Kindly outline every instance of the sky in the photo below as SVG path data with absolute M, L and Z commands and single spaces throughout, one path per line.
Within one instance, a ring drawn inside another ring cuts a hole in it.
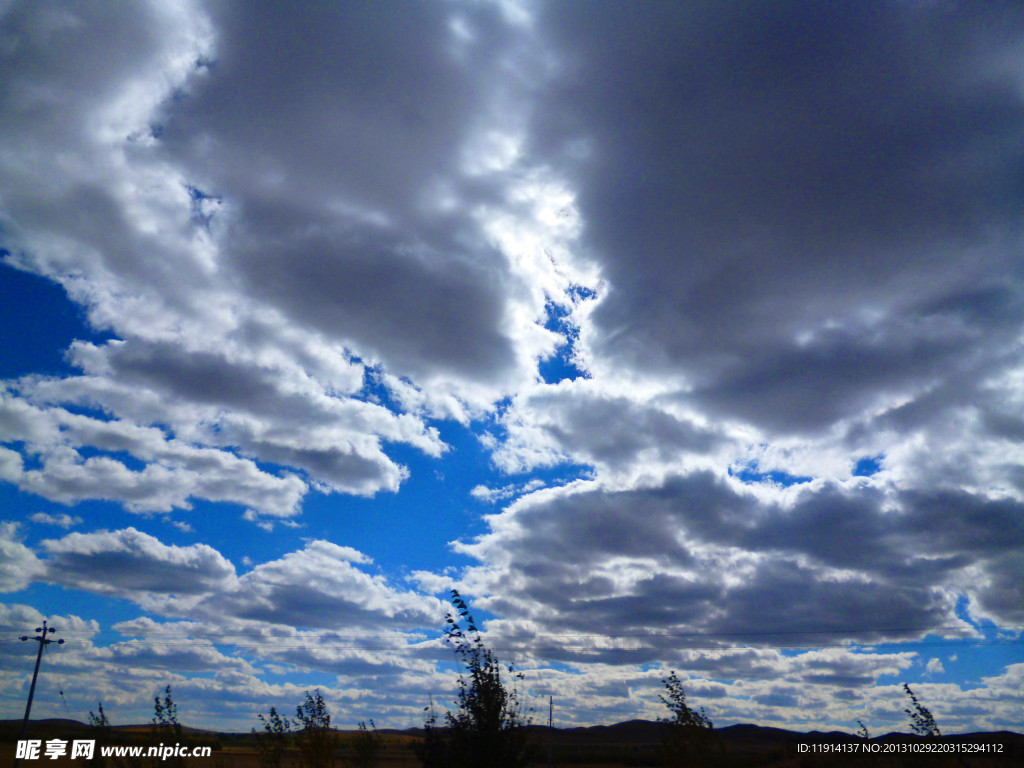
M 67 642 L 47 647 L 32 715 L 84 720 L 100 701 L 113 724 L 149 721 L 154 694 L 171 684 L 184 724 L 247 732 L 271 706 L 287 713 L 319 687 L 342 728 L 372 717 L 379 727 L 420 726 L 426 704 L 452 705 L 457 670 L 441 636 L 451 588 L 463 594 L 500 658 L 522 670 L 524 697 L 541 721 L 553 696 L 556 725 L 585 725 L 662 716 L 661 681 L 674 669 L 717 727 L 744 721 L 795 729 L 909 730 L 902 684 L 909 683 L 946 733 L 1024 728 L 1024 10 L 1016 1 L 897 0 L 850 3 L 477 0 L 313 2 L 3 0 L 0 20 L 0 719 L 22 716 L 37 644 L 16 639 L 47 620 Z

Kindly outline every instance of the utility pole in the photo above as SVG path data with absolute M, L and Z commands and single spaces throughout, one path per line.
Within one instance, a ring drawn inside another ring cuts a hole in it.
M 21 641 L 33 640 L 39 643 L 39 647 L 24 717 L 19 739 L 22 742 L 25 738 L 28 724 L 44 647 L 51 643 L 64 644 L 64 639 L 55 640 L 48 638 L 47 634 L 56 633 L 56 628 L 48 627 L 45 619 L 41 628 L 35 628 L 35 632 L 40 633 L 38 637 L 21 636 Z M 17 768 L 19 761 L 16 756 L 12 768 Z
M 552 768 L 553 764 L 552 755 L 553 721 L 553 696 L 549 695 L 549 720 L 548 725 L 549 729 L 548 734 L 548 768 Z

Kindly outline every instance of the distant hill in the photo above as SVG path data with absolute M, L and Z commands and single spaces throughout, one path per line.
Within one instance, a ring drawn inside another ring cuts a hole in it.
M 798 744 L 851 742 L 858 739 L 853 734 L 840 731 L 823 732 L 819 731 L 801 732 L 749 724 L 738 724 L 714 730 L 725 744 L 739 751 L 760 751 L 764 749 Z M 552 744 L 656 744 L 660 742 L 662 725 L 656 721 L 632 720 L 612 725 L 552 729 L 551 736 Z M 949 735 L 942 737 L 943 742 L 1000 742 L 1014 748 L 1013 754 L 1024 756 L 1024 734 L 1005 731 Z M 922 740 L 916 735 L 891 731 L 870 741 L 883 743 Z M 542 735 L 548 732 L 548 727 L 532 726 L 531 729 Z
M 537 744 L 568 750 L 611 747 L 648 748 L 660 743 L 663 726 L 657 722 L 642 720 L 631 720 L 615 724 L 551 729 L 538 725 L 528 726 Z M 842 743 L 856 741 L 856 737 L 846 732 L 801 732 L 749 724 L 738 724 L 714 730 L 727 749 L 733 755 L 775 753 L 795 753 L 798 744 Z M 1024 760 L 1024 734 L 1006 731 L 949 735 L 941 738 L 943 742 L 1000 743 L 1005 746 L 1001 758 L 1015 762 Z M 28 735 L 33 738 L 81 737 L 92 732 L 87 724 L 68 719 L 31 720 Z M 184 726 L 183 731 L 197 741 L 215 740 L 226 745 L 249 739 L 251 732 L 227 733 Z M 150 724 L 112 726 L 113 737 L 135 738 L 149 736 Z M 0 741 L 9 742 L 16 740 L 21 727 L 20 720 L 0 720 Z M 871 739 L 872 742 L 883 743 L 921 741 L 920 737 L 908 733 L 893 732 Z M 423 736 L 423 728 L 407 729 L 379 729 L 379 734 L 411 738 Z M 344 734 L 355 731 L 339 731 Z
M 26 737 L 37 739 L 60 737 L 92 738 L 93 730 L 88 724 L 72 719 L 53 718 L 53 719 L 30 720 Z M 140 734 L 148 737 L 152 731 L 152 725 L 147 724 L 121 725 L 111 726 L 111 733 L 117 736 L 133 736 Z M 8 742 L 17 740 L 21 730 L 22 719 L 15 720 L 0 720 L 0 741 Z M 217 736 L 217 732 L 204 729 L 182 726 L 182 733 L 196 739 L 209 740 Z

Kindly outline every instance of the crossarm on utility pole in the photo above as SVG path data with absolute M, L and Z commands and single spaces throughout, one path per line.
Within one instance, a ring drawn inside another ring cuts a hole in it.
M 56 628 L 48 627 L 45 619 L 41 628 L 35 628 L 35 632 L 40 633 L 38 637 L 32 638 L 23 635 L 20 639 L 24 641 L 33 640 L 38 642 L 39 646 L 27 703 L 20 734 L 19 741 L 23 741 L 26 734 L 43 652 L 45 645 L 52 643 L 63 644 L 65 639 L 54 640 L 47 637 L 47 635 L 56 632 Z M 19 760 L 16 754 L 12 768 L 17 768 Z

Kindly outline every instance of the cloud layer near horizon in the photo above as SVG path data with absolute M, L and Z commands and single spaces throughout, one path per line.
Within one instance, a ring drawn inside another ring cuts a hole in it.
M 96 332 L 65 350 L 71 376 L 24 373 L 0 390 L 0 480 L 60 505 L 106 499 L 140 515 L 175 514 L 202 500 L 267 528 L 297 521 L 310 495 L 398 494 L 411 473 L 398 448 L 443 464 L 451 451 L 437 425 L 473 427 L 496 472 L 475 498 L 511 501 L 488 519 L 488 532 L 453 545 L 477 563 L 457 574 L 417 573 L 418 593 L 369 575 L 346 542 L 309 541 L 240 575 L 211 541 L 178 548 L 133 528 L 72 533 L 31 546 L 5 527 L 0 587 L 13 593 L 38 578 L 132 601 L 155 617 L 193 622 L 216 613 L 299 631 L 392 620 L 410 633 L 443 613 L 433 594 L 454 580 L 496 615 L 494 632 L 610 634 L 611 628 L 706 633 L 822 632 L 859 642 L 904 639 L 885 630 L 944 627 L 952 637 L 972 630 L 965 619 L 1024 624 L 1024 435 L 1022 217 L 1024 158 L 1024 13 L 1014 4 L 870 2 L 843 9 L 788 3 L 349 3 L 310 5 L 181 2 L 126 5 L 10 2 L 0 12 L 0 240 L 6 265 L 59 282 Z M 630 657 L 594 646 L 554 648 L 551 658 L 604 665 L 663 661 L 674 641 Z M 530 473 L 562 466 L 578 476 L 541 489 Z M 325 581 L 301 598 L 313 563 Z M 120 582 L 113 561 L 140 577 Z
M 447 646 L 432 633 L 415 629 L 438 624 L 442 602 L 404 590 L 366 572 L 368 558 L 354 550 L 319 540 L 241 574 L 211 546 L 168 546 L 134 529 L 86 534 L 74 533 L 42 542 L 45 555 L 33 561 L 38 579 L 130 601 L 159 621 L 144 616 L 107 627 L 74 615 L 46 617 L 70 643 L 48 652 L 49 675 L 41 680 L 40 701 L 56 700 L 60 687 L 73 712 L 88 710 L 98 698 L 119 723 L 146 719 L 152 693 L 171 683 L 185 722 L 248 730 L 255 712 L 274 704 L 285 712 L 314 684 L 295 682 L 326 674 L 337 683 L 322 686 L 338 723 L 349 727 L 368 712 L 397 727 L 419 724 L 425 699 L 455 687 Z M 863 719 L 875 729 L 899 728 L 903 719 L 901 690 L 888 678 L 923 672 L 926 681 L 915 685 L 947 730 L 1013 728 L 1019 706 L 1021 663 L 969 686 L 927 680 L 943 663 L 912 650 L 883 651 L 845 646 L 795 652 L 724 642 L 693 647 L 685 640 L 621 633 L 539 636 L 521 622 L 491 620 L 488 642 L 525 673 L 532 704 L 554 694 L 560 702 L 559 721 L 564 725 L 658 717 L 660 681 L 670 666 L 683 672 L 691 699 L 705 705 L 719 724 L 742 720 L 799 729 Z M 17 644 L 0 658 L 0 678 L 6 681 L 0 705 L 12 708 L 23 699 L 24 667 L 31 664 L 32 647 Z M 16 603 L 0 606 L 0 627 L 7 636 L 45 618 L 33 608 Z M 538 653 L 539 640 L 551 646 Z

